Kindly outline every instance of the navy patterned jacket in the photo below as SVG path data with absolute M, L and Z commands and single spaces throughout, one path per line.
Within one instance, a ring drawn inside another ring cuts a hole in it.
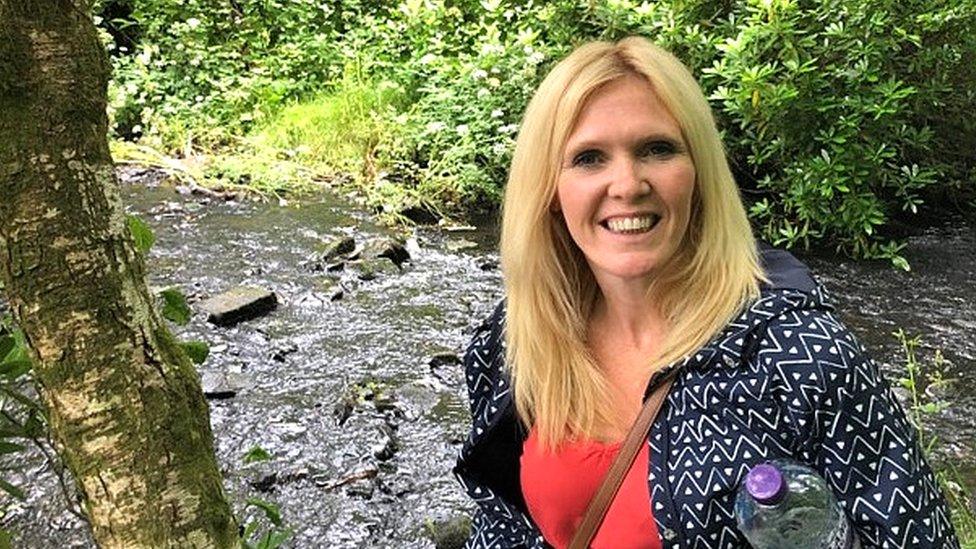
M 761 297 L 696 354 L 667 368 L 681 368 L 650 433 L 649 487 L 653 515 L 664 548 L 733 548 L 750 546 L 736 528 L 733 512 L 734 493 L 750 467 L 770 458 L 790 457 L 811 465 L 828 481 L 866 548 L 959 548 L 944 499 L 921 452 L 913 430 L 878 369 L 852 335 L 836 318 L 820 287 L 812 280 L 805 266 L 784 251 L 762 249 L 763 265 L 772 282 L 763 287 Z M 526 433 L 517 420 L 504 361 L 504 304 L 500 304 L 493 315 L 476 331 L 464 359 L 473 425 L 453 472 L 478 506 L 467 548 L 548 547 L 529 516 L 519 483 L 519 458 Z M 647 395 L 660 379 L 661 372 L 650 380 Z

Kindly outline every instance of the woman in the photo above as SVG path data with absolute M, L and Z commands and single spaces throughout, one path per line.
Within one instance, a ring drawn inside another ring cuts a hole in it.
M 757 249 L 705 97 L 685 66 L 668 53 L 637 37 L 614 43 L 592 43 L 580 47 L 551 71 L 526 109 L 505 194 L 501 243 L 506 299 L 475 334 L 465 360 L 474 426 L 454 471 L 478 507 L 469 547 L 566 546 L 621 441 L 663 373 L 677 368 L 675 380 L 644 445 L 593 542 L 594 547 L 746 547 L 733 515 L 734 492 L 751 466 L 776 457 L 791 457 L 811 465 L 828 480 L 865 547 L 958 547 L 942 495 L 901 411 L 875 366 L 840 322 L 804 266 L 783 251 Z

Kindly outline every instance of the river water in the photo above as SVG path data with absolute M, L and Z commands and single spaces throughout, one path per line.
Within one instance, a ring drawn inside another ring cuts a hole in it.
M 412 256 L 401 271 L 361 282 L 353 271 L 334 273 L 312 269 L 308 258 L 330 238 L 350 234 L 360 243 L 390 233 L 372 223 L 368 214 L 328 194 L 293 204 L 223 201 L 178 194 L 154 175 L 128 170 L 123 191 L 129 209 L 149 222 L 157 236 L 149 257 L 150 285 L 180 287 L 192 304 L 237 284 L 256 284 L 276 291 L 280 304 L 272 314 L 228 328 L 214 327 L 198 309 L 189 326 L 173 329 L 182 338 L 208 341 L 213 353 L 199 369 L 203 375 L 228 375 L 239 385 L 236 397 L 209 401 L 215 441 L 229 496 L 239 511 L 249 496 L 279 504 L 283 520 L 294 532 L 288 547 L 434 547 L 430 532 L 439 524 L 467 515 L 472 506 L 449 473 L 469 422 L 461 367 L 451 361 L 462 353 L 472 329 L 502 296 L 493 227 L 461 232 L 422 227 L 404 235 Z M 905 254 L 914 269 L 906 274 L 886 264 L 807 254 L 804 258 L 833 295 L 840 311 L 892 380 L 903 375 L 904 353 L 891 332 L 900 327 L 923 338 L 920 357 L 931 372 L 936 348 L 942 352 L 941 376 L 956 380 L 935 395 L 953 406 L 925 418 L 926 427 L 939 437 L 936 459 L 953 461 L 970 487 L 976 485 L 976 266 L 976 223 L 954 219 L 911 235 Z M 67 512 L 53 474 L 36 452 L 31 452 L 24 471 L 10 478 L 29 490 L 27 503 L 4 502 L 3 524 L 13 531 L 17 547 L 93 547 L 83 524 Z M 272 454 L 271 461 L 244 464 L 243 455 L 256 445 Z M 239 513 L 246 520 L 259 515 L 252 507 Z M 337 287 L 344 287 L 342 299 L 331 301 Z

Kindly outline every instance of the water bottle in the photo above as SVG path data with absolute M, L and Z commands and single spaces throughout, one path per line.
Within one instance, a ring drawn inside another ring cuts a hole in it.
M 754 549 L 852 549 L 860 547 L 845 515 L 825 481 L 811 468 L 792 460 L 775 460 L 752 467 L 736 494 L 735 513 L 739 528 Z

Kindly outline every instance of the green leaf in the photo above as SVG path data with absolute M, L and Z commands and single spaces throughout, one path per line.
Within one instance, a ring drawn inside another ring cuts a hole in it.
M 159 294 L 164 301 L 162 312 L 163 317 L 171 321 L 180 326 L 186 325 L 190 320 L 192 313 L 186 302 L 184 295 L 177 289 L 173 288 L 162 290 Z
M 43 434 L 44 430 L 44 424 L 39 413 L 33 408 L 29 413 L 27 420 L 25 421 L 23 429 L 26 437 L 37 437 Z
M 250 538 L 257 529 L 259 527 L 259 523 L 256 521 L 250 521 L 246 526 L 241 537 L 245 540 L 249 540 Z M 253 547 L 249 543 L 246 547 Z
M 31 362 L 28 360 L 13 360 L 0 363 L 0 374 L 10 379 L 15 379 L 31 370 Z
M 26 436 L 25 430 L 19 425 L 14 422 L 11 422 L 5 418 L 1 421 L 7 423 L 7 426 L 0 428 L 0 439 L 7 438 L 22 438 Z
M 260 549 L 276 549 L 291 536 L 292 532 L 291 530 L 271 530 L 261 540 L 257 547 Z
M 257 507 L 263 511 L 268 519 L 276 526 L 281 526 L 282 523 L 278 506 L 272 503 L 256 498 L 247 498 L 247 504 Z
M 128 215 L 126 219 L 137 249 L 145 255 L 151 248 L 156 240 L 153 232 L 149 226 L 139 217 L 132 215 Z
M 246 452 L 243 458 L 243 463 L 261 462 L 272 459 L 272 455 L 260 446 L 255 446 Z
M 18 401 L 23 406 L 29 409 L 36 410 L 39 412 L 43 413 L 43 410 L 40 405 L 29 397 L 21 393 L 7 385 L 0 384 L 0 393 L 4 394 Z
M 0 454 L 7 454 L 19 452 L 25 449 L 25 447 L 21 445 L 4 441 L 0 441 Z
M 0 362 L 3 362 L 4 358 L 12 351 L 16 344 L 16 341 L 14 337 L 9 335 L 0 337 Z
M 920 410 L 924 413 L 929 414 L 936 413 L 940 411 L 940 406 L 936 403 L 932 403 L 930 402 L 920 406 Z
M 15 498 L 21 501 L 25 501 L 26 497 L 23 491 L 17 487 L 4 480 L 0 477 L 0 488 Z
M 194 340 L 192 341 L 181 342 L 180 345 L 194 363 L 199 364 L 204 363 L 209 354 L 209 346 L 203 341 Z

